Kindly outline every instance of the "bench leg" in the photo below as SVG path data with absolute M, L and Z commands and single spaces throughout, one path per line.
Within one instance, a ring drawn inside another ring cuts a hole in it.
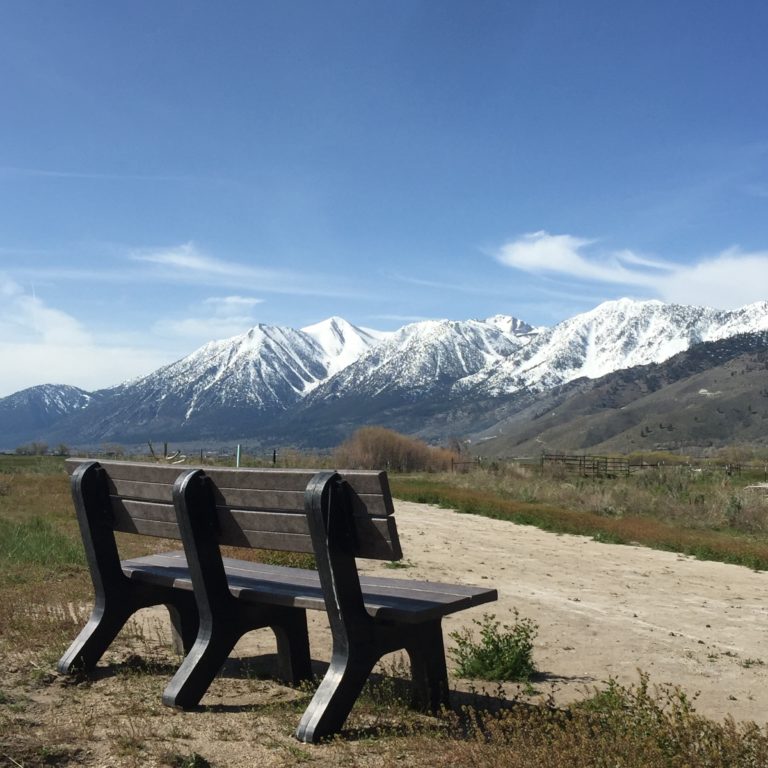
M 197 705 L 226 660 L 242 633 L 237 630 L 227 630 L 223 624 L 215 630 L 210 629 L 200 632 L 195 643 L 163 693 L 162 700 L 165 705 L 183 709 L 190 708 Z
M 167 602 L 174 633 L 178 632 L 187 648 L 191 647 L 197 634 L 198 615 L 193 593 L 177 590 L 172 593 L 138 587 L 134 589 L 117 591 L 108 598 L 98 598 L 87 623 L 57 664 L 58 671 L 63 674 L 70 674 L 76 671 L 91 671 L 130 617 L 140 609 Z
M 195 642 L 198 632 L 198 627 L 199 623 L 196 605 L 191 605 L 192 610 L 188 610 L 180 611 L 174 604 L 166 604 L 169 613 L 171 624 L 172 644 L 177 653 L 181 655 L 189 653 Z
M 86 672 L 92 669 L 107 649 L 126 622 L 134 612 L 133 606 L 102 602 L 95 606 L 87 623 L 59 661 L 57 665 L 58 671 L 63 674 L 70 674 L 76 671 Z
M 302 717 L 295 735 L 298 740 L 307 743 L 315 743 L 338 732 L 349 714 L 375 664 L 378 660 L 379 654 L 367 655 L 334 653 L 328 670 L 307 709 Z
M 303 680 L 311 679 L 311 661 L 305 609 L 283 608 L 266 608 L 259 606 L 250 612 L 242 606 L 235 606 L 240 612 L 233 615 L 217 615 L 215 620 L 204 622 L 193 646 L 164 692 L 162 699 L 167 706 L 185 709 L 197 706 L 239 639 L 247 632 L 255 629 L 272 627 L 277 640 L 278 664 L 278 676 L 289 683 L 297 684 Z
M 306 613 L 304 609 L 288 609 L 280 619 L 271 625 L 276 638 L 278 661 L 278 678 L 293 685 L 312 679 L 311 658 Z
M 443 706 L 449 706 L 449 689 L 441 624 L 439 620 L 420 626 L 413 637 L 405 647 L 410 659 L 412 674 L 412 706 L 417 710 L 436 712 Z

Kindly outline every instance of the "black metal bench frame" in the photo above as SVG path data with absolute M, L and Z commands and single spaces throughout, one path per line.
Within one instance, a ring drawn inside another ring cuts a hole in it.
M 295 736 L 303 742 L 315 742 L 339 732 L 376 662 L 387 653 L 405 649 L 411 661 L 414 706 L 433 711 L 448 703 L 448 683 L 441 626 L 442 616 L 497 599 L 497 592 L 491 589 L 392 578 L 360 577 L 355 557 L 395 560 L 402 558 L 385 472 L 377 475 L 381 484 L 378 499 L 387 510 L 384 517 L 370 517 L 351 483 L 337 472 L 315 472 L 304 489 L 304 514 L 291 518 L 288 530 L 305 533 L 266 533 L 273 545 L 264 546 L 264 533 L 243 530 L 261 526 L 250 521 L 261 513 L 221 511 L 221 491 L 203 469 L 180 469 L 172 491 L 173 506 L 184 550 L 120 562 L 107 513 L 106 486 L 98 464 L 91 462 L 73 473 L 73 492 L 96 591 L 96 607 L 89 623 L 59 664 L 60 671 L 94 665 L 131 613 L 144 605 L 168 604 L 174 626 L 188 654 L 162 696 L 169 706 L 188 708 L 197 705 L 239 637 L 251 629 L 268 626 L 276 632 L 279 676 L 295 683 L 311 674 L 305 609 L 326 610 L 334 644 L 328 669 L 300 722 Z M 275 566 L 266 566 L 221 557 L 220 544 L 314 552 L 318 572 Z M 228 470 L 227 482 L 234 485 L 248 470 Z

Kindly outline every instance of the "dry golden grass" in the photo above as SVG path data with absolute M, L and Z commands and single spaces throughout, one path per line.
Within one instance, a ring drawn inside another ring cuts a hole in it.
M 394 495 L 408 500 L 442 505 L 464 512 L 533 525 L 549 531 L 584 535 L 614 543 L 639 543 L 650 547 L 680 552 L 701 558 L 740 564 L 757 569 L 768 569 L 768 497 L 742 489 L 737 480 L 715 476 L 700 478 L 685 467 L 657 470 L 623 479 L 579 478 L 542 474 L 529 468 L 513 467 L 505 471 L 481 469 L 461 474 L 402 475 L 390 479 Z
M 498 693 L 454 693 L 455 709 L 434 718 L 412 713 L 403 703 L 408 693 L 404 668 L 393 667 L 374 680 L 354 710 L 342 735 L 324 746 L 298 745 L 291 733 L 312 691 L 291 689 L 266 679 L 248 662 L 225 669 L 212 688 L 208 706 L 197 712 L 176 712 L 160 705 L 160 694 L 180 659 L 164 644 L 164 634 L 136 623 L 123 632 L 91 677 L 69 680 L 54 674 L 56 660 L 81 627 L 88 611 L 92 587 L 84 564 L 18 559 L 0 561 L 0 766 L 197 766 L 291 766 L 304 763 L 322 766 L 499 766 L 503 768 L 558 766 L 743 768 L 768 765 L 768 731 L 753 724 L 717 723 L 698 716 L 684 693 L 673 688 L 652 689 L 644 676 L 633 687 L 614 685 L 569 708 L 508 700 Z M 72 540 L 76 535 L 66 477 L 59 471 L 45 475 L 0 473 L 0 520 L 17 523 L 43 517 L 60 536 Z M 507 499 L 511 509 L 528 515 L 532 506 L 561 522 L 570 519 L 561 507 Z M 485 505 L 499 496 L 454 487 L 467 504 Z M 615 523 L 622 520 L 579 510 L 585 520 Z M 640 535 L 649 521 L 624 521 L 638 527 L 621 529 Z M 141 551 L 140 540 L 122 542 Z

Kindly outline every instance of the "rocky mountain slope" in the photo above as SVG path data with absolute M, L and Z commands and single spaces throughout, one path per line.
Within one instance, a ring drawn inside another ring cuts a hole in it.
M 98 394 L 90 393 L 76 387 L 66 385 L 44 384 L 15 393 L 0 400 L 0 435 L 3 443 L 10 448 L 43 436 L 69 415 L 81 411 L 98 400 Z
M 317 447 L 332 446 L 361 424 L 381 424 L 434 439 L 483 432 L 571 381 L 597 378 L 616 371 L 661 362 L 700 343 L 768 329 L 768 301 L 729 312 L 703 308 L 624 299 L 606 303 L 551 328 L 535 328 L 512 316 L 497 316 L 483 320 L 419 322 L 389 334 L 360 328 L 336 317 L 300 330 L 259 324 L 240 336 L 207 344 L 188 356 L 141 379 L 95 393 L 81 393 L 75 405 L 42 413 L 33 403 L 52 398 L 53 388 L 36 387 L 0 400 L 0 415 L 14 413 L 0 422 L 0 448 L 13 448 L 17 443 L 37 439 L 75 444 L 97 444 L 105 442 L 142 443 L 149 439 L 181 441 L 246 440 Z M 62 403 L 73 393 L 61 389 Z
M 552 389 L 528 405 L 505 415 L 498 411 L 499 420 L 492 428 L 473 436 L 473 450 L 485 456 L 531 455 L 545 451 L 560 452 L 623 453 L 654 450 L 699 450 L 741 442 L 768 445 L 768 332 L 762 331 L 698 344 L 666 361 L 617 371 L 597 379 L 580 379 Z

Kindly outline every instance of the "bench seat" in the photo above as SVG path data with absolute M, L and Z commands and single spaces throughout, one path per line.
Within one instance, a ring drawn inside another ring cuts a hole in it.
M 496 600 L 497 590 L 433 582 L 371 576 L 360 573 L 360 583 L 366 612 L 377 621 L 416 624 Z M 326 606 L 318 571 L 258 563 L 224 557 L 223 561 L 230 590 L 238 599 L 250 602 L 325 611 Z M 121 564 L 123 572 L 129 579 L 149 584 L 193 591 L 192 581 L 183 551 L 173 551 L 133 559 L 123 560 Z

